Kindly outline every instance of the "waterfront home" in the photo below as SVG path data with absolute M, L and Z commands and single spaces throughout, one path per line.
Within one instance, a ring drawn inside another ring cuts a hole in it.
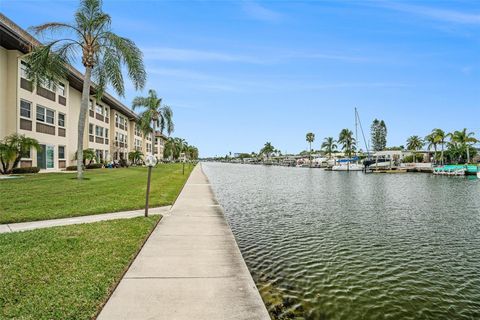
M 42 148 L 38 151 L 32 149 L 30 153 L 21 159 L 19 166 L 24 167 L 36 166 L 45 171 L 57 171 L 76 164 L 75 155 L 77 147 L 79 117 L 83 76 L 79 71 L 70 66 L 68 77 L 57 86 L 33 86 L 26 75 L 26 65 L 22 57 L 29 52 L 31 47 L 38 46 L 40 42 L 5 16 L 0 14 L 0 140 L 13 133 L 21 134 L 38 140 Z M 159 159 L 163 158 L 163 148 L 166 138 L 158 132 L 153 143 L 152 135 L 144 135 L 136 123 L 139 116 L 107 92 L 100 100 L 96 100 L 92 91 L 84 135 L 84 147 L 94 149 L 97 159 L 101 162 L 128 158 L 128 152 L 138 150 L 145 154 L 155 154 Z

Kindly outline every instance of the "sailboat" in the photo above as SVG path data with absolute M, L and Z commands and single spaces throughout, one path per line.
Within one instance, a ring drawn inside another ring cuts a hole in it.
M 335 165 L 332 167 L 332 171 L 362 171 L 366 168 L 365 167 L 362 163 L 359 163 L 359 157 L 357 156 L 353 156 L 355 157 L 341 159 L 336 161 Z M 361 125 L 360 126 L 367 150 L 367 154 L 368 152 L 368 148 L 366 144 L 365 138 L 358 113 L 357 108 L 355 108 L 355 138 L 357 142 L 358 140 L 358 125 Z

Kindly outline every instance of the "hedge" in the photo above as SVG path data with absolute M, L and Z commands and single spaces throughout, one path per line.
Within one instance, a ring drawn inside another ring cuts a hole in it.
M 101 163 L 93 163 L 95 164 L 90 164 L 86 166 L 86 169 L 98 169 L 103 168 L 103 164 Z
M 41 170 L 40 169 L 39 167 L 20 167 L 16 168 L 13 168 L 12 173 L 15 174 L 24 174 L 33 173 L 37 173 Z

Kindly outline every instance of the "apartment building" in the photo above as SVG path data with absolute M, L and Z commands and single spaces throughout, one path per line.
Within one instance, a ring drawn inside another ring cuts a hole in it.
M 56 86 L 33 86 L 26 76 L 26 65 L 22 58 L 32 46 L 40 45 L 38 41 L 6 17 L 0 13 L 0 139 L 13 133 L 24 134 L 39 141 L 42 147 L 40 151 L 32 150 L 28 156 L 22 159 L 20 167 L 37 166 L 45 170 L 60 170 L 75 163 L 75 153 L 77 148 L 78 126 L 83 79 L 82 74 L 72 67 L 66 79 Z M 152 135 L 144 136 L 136 125 L 138 117 L 135 113 L 107 92 L 98 102 L 92 94 L 90 101 L 84 137 L 84 148 L 92 148 L 100 161 L 127 159 L 129 151 L 138 150 L 145 154 L 153 154 Z M 163 149 L 157 148 L 156 156 L 163 159 Z

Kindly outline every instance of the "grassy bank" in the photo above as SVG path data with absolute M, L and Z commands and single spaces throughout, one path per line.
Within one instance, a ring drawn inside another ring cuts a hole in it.
M 119 211 L 144 208 L 147 172 L 147 168 L 122 168 L 120 169 L 99 169 L 87 171 L 85 175 L 87 179 L 82 181 L 74 180 L 75 174 L 59 173 L 28 175 L 21 179 L 8 179 L 0 181 L 0 187 L 2 198 L 0 202 L 0 223 L 9 223 L 59 218 Z M 182 174 L 182 164 L 162 164 L 153 169 L 152 176 L 150 206 L 160 206 L 172 204 L 182 187 L 190 172 L 190 166 L 185 165 L 185 175 Z
M 0 235 L 0 319 L 91 319 L 108 297 L 110 292 L 121 276 L 158 220 L 158 216 L 153 217 L 129 219 L 53 228 Z

